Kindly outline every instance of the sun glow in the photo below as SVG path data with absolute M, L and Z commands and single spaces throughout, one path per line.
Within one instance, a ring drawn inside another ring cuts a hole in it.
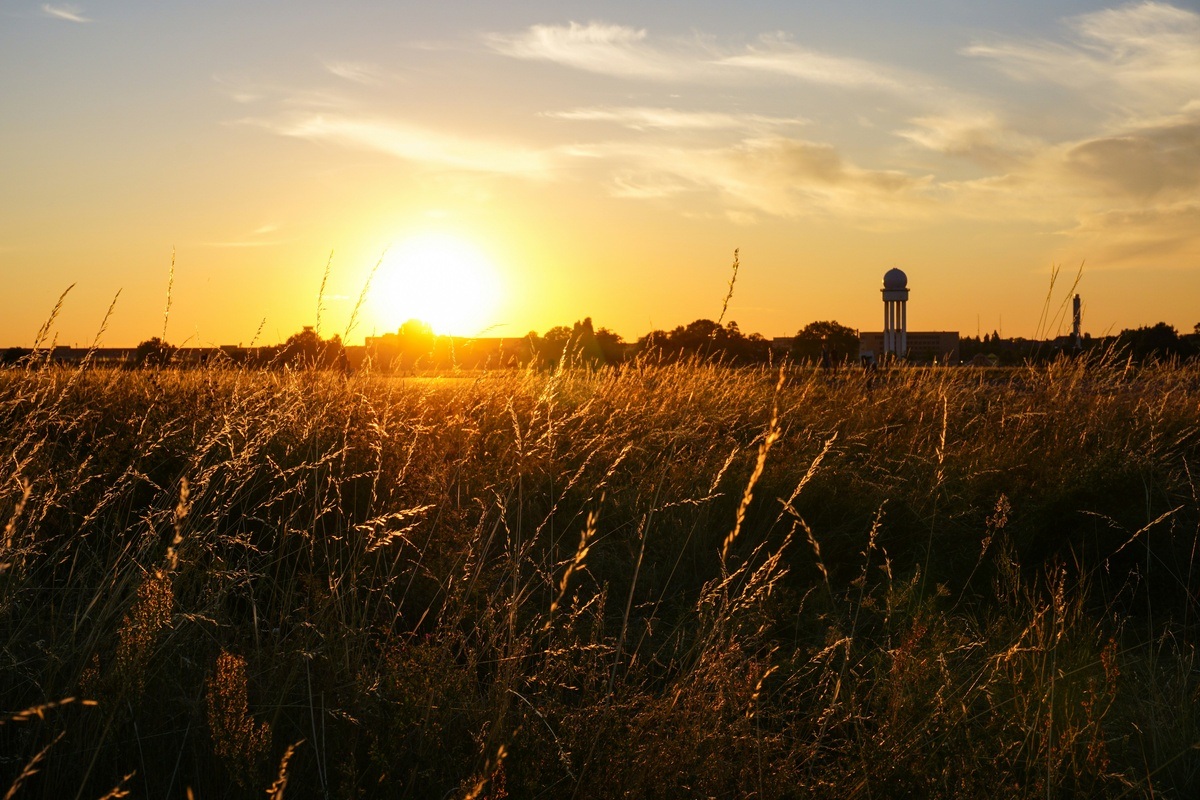
M 426 233 L 411 238 L 391 248 L 385 255 L 373 282 L 371 301 L 374 318 L 386 330 L 395 330 L 406 321 L 416 318 L 426 323 L 438 334 L 468 336 L 481 335 L 494 321 L 492 317 L 498 307 L 500 288 L 495 269 L 490 260 L 465 239 L 442 233 Z

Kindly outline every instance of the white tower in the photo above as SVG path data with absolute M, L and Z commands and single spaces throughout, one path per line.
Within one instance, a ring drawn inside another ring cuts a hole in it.
M 906 305 L 909 293 L 906 274 L 898 268 L 893 268 L 884 275 L 882 293 L 884 305 L 883 353 L 905 358 L 907 352 L 907 326 Z

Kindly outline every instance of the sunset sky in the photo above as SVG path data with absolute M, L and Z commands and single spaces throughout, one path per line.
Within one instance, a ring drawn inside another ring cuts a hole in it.
M 393 329 L 413 315 L 413 297 L 436 297 L 438 326 L 452 333 L 517 336 L 588 316 L 628 338 L 721 313 L 735 247 L 742 264 L 726 319 L 771 338 L 824 318 L 869 331 L 881 327 L 880 276 L 895 265 L 910 275 L 909 329 L 1036 335 L 1054 264 L 1062 267 L 1051 310 L 1056 313 L 1081 264 L 1086 330 L 1096 336 L 1163 320 L 1188 333 L 1200 319 L 1200 12 L 1195 3 L 915 2 L 340 2 L 238 0 L 47 3 L 0 0 L 0 346 L 29 346 L 63 290 L 75 283 L 55 323 L 59 344 L 90 345 L 116 292 L 121 291 L 102 343 L 125 347 L 162 333 L 173 251 L 175 264 L 167 340 L 182 345 L 273 343 L 314 322 L 327 263 L 320 332 L 346 334 L 354 307 L 378 263 L 349 341 Z

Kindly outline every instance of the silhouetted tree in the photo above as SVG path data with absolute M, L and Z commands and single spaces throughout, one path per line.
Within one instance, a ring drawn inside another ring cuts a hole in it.
M 677 327 L 669 334 L 668 339 L 672 349 L 684 354 L 693 354 L 713 358 L 723 355 L 727 338 L 725 329 L 716 322 L 708 319 L 698 319 L 684 326 Z M 731 321 L 729 330 L 735 335 L 741 336 L 736 322 Z
M 605 363 L 612 365 L 620 363 L 624 360 L 625 352 L 625 347 L 622 337 L 607 328 L 602 327 L 594 333 L 596 340 Z
M 692 357 L 724 361 L 733 364 L 745 364 L 766 361 L 769 357 L 770 348 L 768 340 L 757 334 L 743 336 L 736 322 L 731 321 L 724 328 L 712 320 L 700 319 L 667 332 L 653 331 L 639 340 L 639 350 L 655 353 L 668 360 Z
M 178 349 L 158 337 L 154 337 L 138 344 L 135 351 L 134 362 L 135 367 L 153 367 L 167 365 Z
M 276 361 L 281 365 L 297 368 L 327 368 L 348 369 L 349 365 L 344 346 L 337 334 L 328 340 L 322 339 L 312 326 L 305 326 L 301 332 L 294 334 L 285 342 Z
M 859 346 L 859 337 L 857 331 L 833 321 L 816 321 L 810 323 L 800 330 L 793 339 L 792 350 L 793 357 L 799 360 L 815 360 L 821 357 L 823 347 L 837 360 L 852 359 L 857 357 Z
M 1118 347 L 1125 347 L 1134 358 L 1140 360 L 1155 358 L 1186 357 L 1194 354 L 1194 349 L 1190 343 L 1181 339 L 1176 329 L 1163 321 L 1151 326 L 1124 330 L 1117 336 Z
M 591 366 L 599 365 L 604 363 L 604 356 L 594 330 L 592 320 L 587 316 L 584 320 L 575 322 L 572 329 L 571 339 L 569 345 L 573 357 L 578 358 L 581 363 Z
M 545 367 L 552 367 L 560 361 L 571 337 L 571 329 L 564 326 L 555 326 L 548 330 L 540 338 L 537 343 L 540 366 Z
M 565 326 L 555 326 L 539 337 L 534 331 L 526 337 L 532 354 L 541 368 L 553 367 L 566 357 L 567 363 L 594 366 L 617 363 L 624 357 L 624 346 L 620 336 L 605 328 L 595 329 L 591 318 L 587 317 L 574 323 L 570 329 Z

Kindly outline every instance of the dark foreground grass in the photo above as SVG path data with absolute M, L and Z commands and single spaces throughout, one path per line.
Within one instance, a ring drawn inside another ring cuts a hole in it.
M 1196 664 L 1200 438 L 1200 369 L 1091 361 L 997 374 L 961 369 L 828 377 L 806 372 L 740 371 L 696 364 L 420 381 L 300 372 L 11 371 L 0 373 L 0 720 L 0 787 L 12 797 L 263 797 L 856 797 L 1195 797 L 1200 790 L 1200 664 Z

